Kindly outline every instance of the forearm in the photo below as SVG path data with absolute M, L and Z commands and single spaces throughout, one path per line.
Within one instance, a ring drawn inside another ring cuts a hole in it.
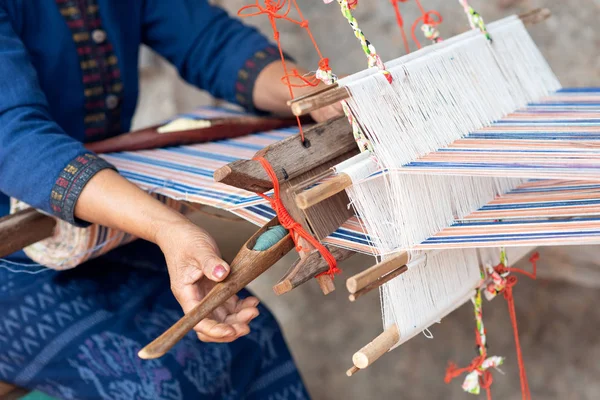
M 185 223 L 189 222 L 183 215 L 158 201 L 113 170 L 107 169 L 99 172 L 92 177 L 83 189 L 75 206 L 75 216 L 85 221 L 106 226 L 126 232 L 157 244 L 157 237 L 162 228 L 171 224 Z

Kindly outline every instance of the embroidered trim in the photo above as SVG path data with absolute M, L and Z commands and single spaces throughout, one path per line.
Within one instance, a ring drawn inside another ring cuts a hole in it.
M 238 77 L 235 85 L 236 91 L 236 101 L 249 112 L 261 114 L 260 110 L 256 109 L 253 103 L 253 91 L 256 80 L 263 69 L 272 62 L 281 60 L 277 47 L 270 46 L 262 50 L 256 52 L 252 57 L 248 59 L 238 73 Z M 292 58 L 285 54 L 285 59 L 291 62 L 295 62 Z
M 57 179 L 53 188 L 50 201 L 51 207 L 57 217 L 67 222 L 77 226 L 86 226 L 88 224 L 76 219 L 74 215 L 75 205 L 84 187 L 87 183 L 98 171 L 109 168 L 117 170 L 109 163 L 95 155 L 89 153 L 77 157 L 64 168 Z
M 99 140 L 121 131 L 121 108 L 123 93 L 123 85 L 117 57 L 105 31 L 102 26 L 97 0 L 55 0 L 70 30 L 77 49 L 82 75 L 85 99 L 85 112 L 84 121 L 86 141 Z

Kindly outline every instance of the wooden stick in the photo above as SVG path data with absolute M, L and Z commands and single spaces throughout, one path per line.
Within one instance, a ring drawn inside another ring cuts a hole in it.
M 379 279 L 373 282 L 362 289 L 353 294 L 349 294 L 349 300 L 352 302 L 356 301 L 359 298 L 377 288 L 378 288 L 387 282 L 407 271 L 408 267 L 405 265 L 393 271 Z
M 355 293 L 395 270 L 405 265 L 409 262 L 409 254 L 405 251 L 401 251 L 379 263 L 347 279 L 346 284 L 347 288 L 350 293 Z
M 342 86 L 328 91 L 316 91 L 290 102 L 292 111 L 294 115 L 299 116 L 306 115 L 321 108 L 331 105 L 351 97 L 350 93 L 347 88 Z M 546 8 L 539 8 L 519 15 L 525 25 L 531 25 L 539 23 L 545 20 L 551 16 L 551 11 Z
M 349 377 L 350 377 L 360 370 L 358 367 L 354 366 L 351 367 L 351 368 L 346 371 L 346 375 Z
M 318 283 L 320 288 L 324 295 L 327 295 L 335 291 L 335 285 L 332 278 L 328 275 L 321 275 L 315 278 Z M 299 253 L 300 261 L 306 260 L 309 256 L 310 253 L 316 250 L 308 241 L 301 237 L 296 237 L 297 245 L 299 245 L 301 249 Z
M 387 329 L 375 339 L 353 355 L 352 360 L 355 366 L 356 367 L 362 369 L 366 368 L 371 365 L 384 354 L 390 350 L 400 339 L 399 331 L 396 325 L 394 324 Z
M 348 174 L 341 173 L 319 185 L 297 194 L 295 198 L 296 204 L 300 209 L 305 210 L 323 201 L 344 190 L 352 185 L 352 180 Z
M 337 88 L 338 87 L 338 83 L 337 82 L 330 85 L 326 86 L 322 88 L 295 98 L 291 100 L 288 100 L 286 104 L 290 106 L 295 103 L 304 99 L 310 97 L 329 91 Z
M 204 318 L 231 297 L 272 266 L 294 247 L 293 240 L 289 234 L 272 247 L 264 251 L 256 251 L 252 250 L 257 238 L 270 227 L 279 223 L 276 217 L 253 235 L 243 246 L 230 265 L 231 271 L 227 278 L 222 282 L 216 284 L 197 306 L 189 312 L 159 337 L 141 350 L 137 355 L 143 359 L 152 359 L 160 357 L 166 353 Z
M 315 248 L 307 257 L 297 260 L 280 280 L 273 288 L 274 292 L 278 295 L 287 293 L 321 273 L 326 271 L 330 268 L 319 252 Z M 326 246 L 339 263 L 349 258 L 356 253 L 353 251 L 331 246 Z
M 0 258 L 7 256 L 28 246 L 53 235 L 56 224 L 56 220 L 49 216 L 43 214 L 32 208 L 28 208 L 7 216 L 0 219 Z
M 322 92 L 318 92 L 316 95 L 308 96 L 305 98 L 291 104 L 292 113 L 296 116 L 301 116 L 309 114 L 311 112 L 332 104 L 334 104 L 350 97 L 350 94 L 347 88 L 343 87 L 336 87 L 334 89 Z

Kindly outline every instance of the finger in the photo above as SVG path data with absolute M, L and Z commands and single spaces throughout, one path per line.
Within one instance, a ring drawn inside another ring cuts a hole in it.
M 206 318 L 193 328 L 196 332 L 201 333 L 214 338 L 222 338 L 235 335 L 235 329 L 229 324 L 223 323 L 210 318 Z
M 236 335 L 219 338 L 217 338 L 210 336 L 206 335 L 203 333 L 197 333 L 198 339 L 204 342 L 225 343 L 229 343 L 237 339 L 250 333 L 250 327 L 246 325 L 241 324 L 237 324 L 233 326 L 236 332 Z
M 236 313 L 240 311 L 245 308 L 256 308 L 259 304 L 260 303 L 259 299 L 253 296 L 250 296 L 236 303 L 235 309 L 231 311 Z
M 252 320 L 256 318 L 260 313 L 257 308 L 246 308 L 234 314 L 227 316 L 223 322 L 230 325 L 237 324 L 248 324 Z
M 230 270 L 230 266 L 223 260 L 213 251 L 207 251 L 200 259 L 201 268 L 205 276 L 209 279 L 215 282 L 220 282 L 226 278 L 229 274 Z

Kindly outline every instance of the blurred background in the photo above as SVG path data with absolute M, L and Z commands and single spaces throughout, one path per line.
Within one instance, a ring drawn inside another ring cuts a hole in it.
M 382 332 L 382 326 L 378 293 L 372 293 L 353 304 L 348 301 L 344 283 L 347 277 L 374 263 L 371 257 L 357 256 L 342 265 L 344 273 L 337 281 L 338 290 L 324 298 L 316 283 L 311 282 L 282 297 L 275 297 L 272 288 L 296 257 L 289 255 L 250 286 L 275 314 L 282 326 L 292 351 L 311 394 L 316 399 L 366 399 L 371 397 L 411 399 L 464 399 L 475 398 L 461 390 L 461 378 L 446 386 L 443 380 L 448 361 L 452 360 L 465 367 L 475 355 L 474 324 L 471 307 L 466 305 L 432 328 L 433 340 L 419 336 L 383 357 L 374 365 L 350 378 L 345 375 L 353 353 Z M 594 247 L 541 248 L 538 266 L 540 278 L 535 282 L 521 277 L 515 291 L 519 331 L 533 399 L 600 399 L 600 289 L 600 252 Z M 600 86 L 600 0 L 470 0 L 471 5 L 481 13 L 488 22 L 535 7 L 549 7 L 554 15 L 551 19 L 530 29 L 531 34 L 564 86 Z M 172 68 L 148 49 L 143 49 L 141 57 L 141 98 L 134 124 L 138 128 L 159 122 L 177 113 L 191 110 L 201 105 L 214 103 L 210 97 L 182 82 Z M 324 55 L 329 58 L 332 69 L 340 75 L 365 69 L 366 60 L 349 27 L 340 14 L 336 2 L 326 5 L 320 0 L 297 0 Z M 507 357 L 502 374 L 495 372 L 492 389 L 495 399 L 520 399 L 520 385 L 511 326 L 505 300 L 497 299 L 484 305 L 484 321 L 487 327 L 490 354 Z M 360 0 L 355 15 L 361 27 L 385 61 L 403 55 L 403 48 L 392 5 L 386 0 Z M 227 260 L 231 260 L 242 244 L 258 228 L 242 221 L 231 221 L 199 213 L 196 219 L 216 237 Z M 278 24 L 284 49 L 305 67 L 316 69 L 318 58 L 304 30 L 289 23 Z M 448 37 L 467 30 L 468 23 L 457 0 L 420 0 L 425 8 L 439 11 L 444 19 L 440 29 L 442 37 Z M 408 28 L 419 15 L 414 1 L 400 6 Z M 233 14 L 255 0 L 219 0 L 219 4 Z M 245 19 L 271 37 L 272 32 L 266 15 Z M 530 269 L 526 256 L 518 266 Z

